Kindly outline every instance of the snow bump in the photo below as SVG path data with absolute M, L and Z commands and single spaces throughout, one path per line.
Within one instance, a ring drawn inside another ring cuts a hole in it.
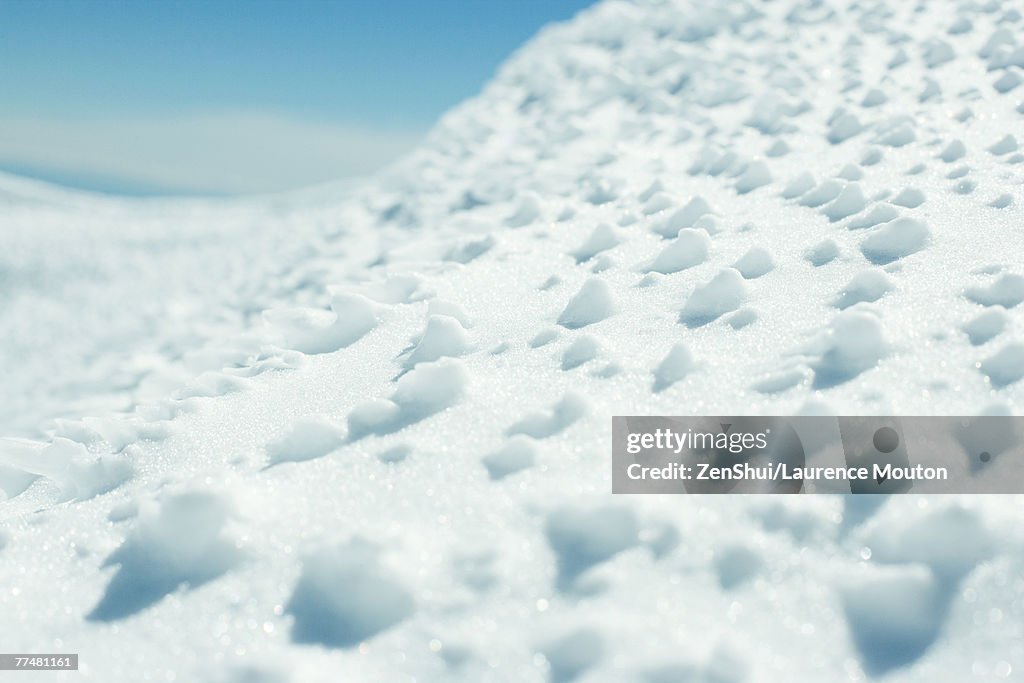
M 889 346 L 880 323 L 874 315 L 854 308 L 840 313 L 834 318 L 826 334 L 824 348 L 819 358 L 812 365 L 815 372 L 815 388 L 826 388 L 843 383 L 876 366 L 889 352 Z
M 701 264 L 707 259 L 710 249 L 710 239 L 706 231 L 689 228 L 679 230 L 677 238 L 663 249 L 649 266 L 647 271 L 670 274 Z
M 449 358 L 421 364 L 398 379 L 396 389 L 390 399 L 373 399 L 359 404 L 348 414 L 348 439 L 352 441 L 371 434 L 385 434 L 397 431 L 433 415 L 456 403 L 463 394 L 468 384 L 468 374 L 461 362 Z
M 296 421 L 285 434 L 267 445 L 270 465 L 286 462 L 300 462 L 321 457 L 340 447 L 344 442 L 342 430 L 326 419 L 311 417 Z
M 157 508 L 148 510 L 121 546 L 105 560 L 104 565 L 118 567 L 99 602 L 86 618 L 92 621 L 111 621 L 125 618 L 143 610 L 183 586 L 193 589 L 218 577 L 237 565 L 242 559 L 241 551 L 223 534 L 229 515 L 229 507 L 220 496 L 202 491 L 173 495 Z
M 1024 276 L 1008 273 L 1001 276 L 987 287 L 971 287 L 966 290 L 965 295 L 968 299 L 983 306 L 1000 306 L 1007 309 L 1011 309 L 1024 302 Z
M 1024 377 L 1024 343 L 1015 342 L 1007 345 L 993 355 L 982 362 L 979 367 L 981 372 L 988 377 L 992 384 L 999 388 L 1004 387 L 1019 381 Z
M 689 327 L 697 327 L 705 325 L 725 314 L 738 308 L 745 300 L 747 295 L 743 277 L 735 268 L 722 269 L 711 281 L 697 287 L 689 297 L 680 314 L 680 321 Z
M 671 349 L 654 370 L 654 383 L 652 388 L 653 392 L 661 392 L 687 375 L 694 368 L 694 362 L 691 353 L 684 343 L 680 342 L 673 345 Z
M 615 307 L 612 291 L 609 285 L 599 278 L 590 278 L 584 283 L 579 291 L 572 297 L 559 317 L 557 322 L 564 327 L 571 329 L 581 328 L 601 321 L 615 313 Z
M 413 615 L 416 609 L 415 600 L 407 587 L 381 564 L 377 548 L 362 539 L 355 539 L 343 545 L 321 549 L 310 554 L 303 560 L 302 571 L 286 607 L 286 612 L 293 616 L 292 638 L 296 643 L 317 644 L 334 648 L 348 648 L 356 646 Z
M 868 260 L 879 265 L 884 265 L 908 256 L 925 248 L 931 239 L 931 232 L 924 223 L 910 218 L 898 218 L 876 229 L 866 238 L 861 242 L 861 251 Z
M 623 551 L 639 543 L 639 526 L 635 515 L 630 508 L 605 506 L 596 508 L 563 508 L 549 514 L 545 526 L 545 532 L 549 543 L 557 558 L 558 572 L 558 585 L 564 589 L 569 588 L 584 572 Z
M 893 285 L 891 280 L 885 272 L 878 268 L 871 268 L 860 272 L 845 285 L 833 304 L 836 308 L 845 309 L 861 302 L 875 302 L 892 289 Z

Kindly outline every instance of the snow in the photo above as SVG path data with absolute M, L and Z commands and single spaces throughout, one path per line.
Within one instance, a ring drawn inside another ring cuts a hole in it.
M 139 524 L 127 537 L 123 544 L 107 557 L 102 566 L 118 566 L 100 600 L 84 618 L 94 621 L 111 621 L 124 619 L 146 608 L 183 585 L 193 589 L 225 573 L 242 560 L 242 552 L 222 532 L 229 513 L 229 507 L 217 495 L 201 492 L 178 494 L 161 503 L 157 510 L 150 510 L 140 516 Z
M 855 642 L 864 660 L 867 672 L 872 675 L 881 675 L 919 658 L 937 638 L 944 619 L 944 605 L 933 576 L 923 566 L 876 568 L 867 576 L 852 578 L 842 591 L 844 610 Z
M 328 420 L 313 418 L 304 418 L 294 423 L 286 434 L 268 444 L 267 449 L 270 465 L 285 462 L 299 462 L 321 457 L 340 447 L 343 443 L 343 432 Z
M 749 250 L 734 264 L 734 268 L 746 279 L 755 279 L 763 276 L 772 271 L 775 266 L 774 260 L 770 253 L 765 248 L 754 246 Z
M 915 188 L 907 187 L 889 201 L 893 204 L 908 208 L 916 208 L 925 202 L 926 199 L 924 193 Z
M 806 251 L 805 257 L 813 266 L 819 267 L 827 264 L 838 258 L 840 252 L 838 244 L 832 238 L 826 238 Z
M 1018 343 L 1012 343 L 1005 346 L 993 355 L 981 362 L 979 367 L 982 373 L 987 376 L 994 385 L 999 387 L 1012 384 L 1024 378 L 1024 344 Z
M 106 492 L 131 479 L 134 467 L 123 458 L 117 458 L 105 453 L 92 453 L 82 444 L 67 438 L 55 437 L 50 442 L 45 444 L 30 440 L 14 438 L 0 439 L 0 463 L 6 471 L 9 484 L 3 488 L 17 489 L 38 477 L 44 477 L 57 487 L 60 500 L 86 499 Z
M 569 508 L 556 510 L 549 514 L 545 527 L 546 537 L 557 559 L 558 573 L 558 583 L 563 590 L 571 590 L 574 584 L 588 570 L 638 543 L 638 525 L 634 513 L 629 508 L 615 507 Z
M 919 251 L 927 246 L 931 234 L 926 224 L 911 218 L 897 218 L 872 231 L 861 243 L 861 251 L 870 262 L 877 264 L 887 264 Z
M 457 357 L 467 353 L 472 345 L 468 334 L 460 321 L 453 317 L 445 315 L 431 315 L 428 319 L 425 327 L 417 343 L 403 362 L 403 366 L 406 370 L 410 370 L 420 363 L 435 361 L 444 357 Z
M 618 245 L 622 240 L 617 231 L 610 225 L 606 223 L 602 223 L 596 227 L 590 235 L 573 253 L 578 263 L 586 262 L 599 254 Z
M 581 628 L 563 635 L 544 644 L 541 650 L 550 667 L 552 682 L 561 683 L 573 680 L 600 661 L 605 651 L 604 640 L 600 633 L 592 628 Z
M 520 200 L 518 206 L 512 214 L 506 218 L 505 223 L 508 227 L 516 228 L 523 227 L 532 223 L 539 218 L 541 210 L 539 201 L 534 195 L 527 195 Z
M 708 282 L 697 286 L 686 302 L 680 314 L 680 321 L 691 327 L 699 327 L 710 323 L 725 314 L 738 308 L 746 299 L 746 287 L 739 271 L 733 268 L 726 268 L 721 271 Z
M 0 325 L 4 381 L 0 385 L 0 600 L 7 651 L 77 651 L 81 672 L 36 674 L 38 680 L 175 680 L 316 682 L 332 680 L 581 681 L 1009 681 L 1023 669 L 1024 505 L 1020 496 L 879 497 L 611 496 L 610 415 L 735 414 L 1020 415 L 1024 396 L 1024 248 L 1020 135 L 1021 12 L 1010 3 L 803 2 L 609 0 L 541 33 L 510 58 L 481 93 L 446 114 L 421 148 L 375 179 L 266 198 L 134 200 L 94 196 L 0 175 Z M 985 472 L 1007 477 L 1006 433 L 963 434 L 962 441 L 991 449 Z
M 758 575 L 762 568 L 762 562 L 758 552 L 742 545 L 732 545 L 724 547 L 716 553 L 714 563 L 718 576 L 719 583 L 724 590 L 733 590 L 750 581 Z
M 678 233 L 677 237 L 660 252 L 648 268 L 648 270 L 664 274 L 671 274 L 701 264 L 707 259 L 710 249 L 710 240 L 706 231 L 689 228 L 682 228 Z
M 655 230 L 664 237 L 672 237 L 677 235 L 681 229 L 691 227 L 703 216 L 712 211 L 710 206 L 700 195 L 691 198 L 686 204 L 663 221 Z
M 966 155 L 966 148 L 963 142 L 957 138 L 948 143 L 941 153 L 940 158 L 947 163 L 951 163 L 960 159 Z
M 506 431 L 506 435 L 524 434 L 539 439 L 547 438 L 565 430 L 586 415 L 588 411 L 588 405 L 585 399 L 576 393 L 567 393 L 553 405 L 549 411 L 530 413 L 510 426 Z
M 1017 72 L 1006 70 L 992 85 L 999 93 L 1004 94 L 1018 87 L 1024 80 Z
M 897 520 L 889 520 L 884 527 L 879 519 L 866 532 L 866 542 L 872 549 L 872 556 L 875 561 L 887 564 L 920 564 L 928 567 L 930 571 L 948 591 L 977 565 L 991 556 L 995 541 L 976 512 L 955 504 L 946 504 L 934 510 L 919 511 Z
M 363 539 L 354 539 L 342 545 L 317 551 L 304 559 L 302 571 L 285 610 L 294 616 L 293 639 L 300 643 L 317 643 L 332 647 L 352 647 L 415 613 L 415 601 L 406 588 L 382 568 L 375 548 Z
M 497 480 L 533 466 L 536 460 L 536 450 L 528 436 L 518 435 L 509 439 L 507 443 L 498 450 L 485 456 L 482 461 L 492 479 Z
M 399 378 L 391 398 L 375 398 L 356 405 L 348 415 L 348 440 L 359 439 L 371 433 L 384 434 L 396 431 L 426 418 L 456 402 L 464 393 L 468 378 L 463 366 L 456 361 L 445 359 L 430 363 L 425 363 Z
M 832 221 L 837 221 L 857 213 L 865 208 L 867 201 L 860 187 L 857 183 L 850 183 L 844 187 L 837 197 L 830 203 L 822 209 L 823 213 Z
M 835 307 L 842 310 L 861 302 L 875 302 L 892 289 L 893 285 L 891 280 L 884 271 L 878 268 L 869 268 L 858 273 L 844 286 L 834 303 Z
M 801 206 L 812 208 L 820 207 L 837 198 L 842 192 L 844 188 L 843 184 L 835 180 L 830 179 L 824 181 L 802 196 L 799 202 Z
M 584 327 L 603 320 L 615 312 L 612 290 L 604 280 L 597 278 L 589 278 L 580 289 L 568 302 L 558 319 L 558 324 L 570 329 Z
M 1010 134 L 1007 134 L 988 148 L 989 152 L 995 155 L 1004 155 L 1016 151 L 1018 148 L 1018 144 L 1014 136 Z
M 890 345 L 886 338 L 884 329 L 873 311 L 863 310 L 858 307 L 839 313 L 832 321 L 825 335 L 823 351 L 814 364 L 816 386 L 827 387 L 842 383 L 872 368 L 889 353 Z
M 548 344 L 557 339 L 560 333 L 558 329 L 553 327 L 547 327 L 536 334 L 529 342 L 529 346 L 532 348 L 540 348 Z
M 745 194 L 771 183 L 772 177 L 769 167 L 762 161 L 755 161 L 748 165 L 741 175 L 737 179 L 735 187 L 739 194 Z
M 597 357 L 600 351 L 600 343 L 595 337 L 588 335 L 582 335 L 570 344 L 565 350 L 562 355 L 561 370 L 566 371 L 571 370 L 584 364 L 592 360 Z
M 1005 329 L 1008 319 L 1006 312 L 1000 307 L 995 307 L 991 310 L 986 310 L 964 324 L 963 328 L 973 345 L 982 345 L 998 335 Z
M 983 306 L 1001 306 L 1007 308 L 1012 308 L 1024 302 L 1024 276 L 1014 273 L 1004 273 L 987 286 L 968 288 L 965 295 L 968 299 Z
M 263 313 L 264 320 L 283 335 L 283 346 L 308 354 L 329 353 L 349 345 L 361 338 L 376 326 L 377 322 L 373 303 L 363 296 L 340 293 L 331 298 L 331 312 L 310 308 L 272 309 Z
M 658 392 L 662 391 L 683 378 L 693 369 L 693 359 L 687 347 L 682 343 L 675 343 L 666 356 L 661 361 L 654 370 L 655 381 L 653 387 L 653 391 Z

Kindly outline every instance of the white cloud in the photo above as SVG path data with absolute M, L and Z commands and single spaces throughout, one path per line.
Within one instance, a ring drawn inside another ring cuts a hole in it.
M 242 112 L 208 114 L 161 118 L 137 118 L 118 120 L 0 119 L 0 164 L 43 170 L 57 174 L 122 180 L 129 184 L 185 192 L 245 193 L 273 191 L 301 187 L 334 179 L 370 174 L 410 149 L 426 131 L 396 131 L 327 123 L 315 123 L 272 114 Z

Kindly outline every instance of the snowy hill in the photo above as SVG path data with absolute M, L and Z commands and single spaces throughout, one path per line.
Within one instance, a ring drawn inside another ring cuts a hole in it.
M 247 200 L 133 201 L 71 195 L 0 178 L 0 321 L 8 331 L 0 346 L 8 376 L 0 442 L 0 586 L 6 652 L 80 652 L 82 670 L 52 680 L 355 681 L 643 681 L 1000 680 L 1024 670 L 1024 499 L 1018 497 L 772 498 L 609 495 L 611 414 L 1018 414 L 1024 404 L 1024 149 L 1024 8 L 1013 2 L 735 2 L 607 2 L 546 30 L 513 56 L 483 92 L 446 115 L 425 145 L 383 176 L 354 189 Z

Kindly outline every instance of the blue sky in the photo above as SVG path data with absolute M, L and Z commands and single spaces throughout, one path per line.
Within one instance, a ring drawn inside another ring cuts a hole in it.
M 138 194 L 266 192 L 370 173 L 413 146 L 446 109 L 478 91 L 505 57 L 546 23 L 569 18 L 593 0 L 339 0 L 332 2 L 246 0 L 110 1 L 0 0 L 0 168 L 90 189 Z

